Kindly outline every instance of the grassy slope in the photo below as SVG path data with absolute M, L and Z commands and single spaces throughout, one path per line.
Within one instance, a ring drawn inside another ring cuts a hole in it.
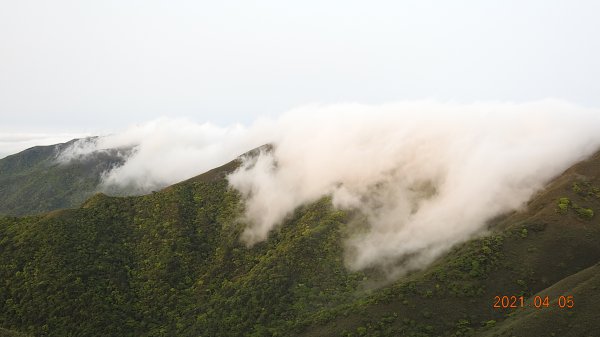
M 34 147 L 13 155 L 0 159 L 0 214 L 11 215 L 37 214 L 62 208 L 77 207 L 97 190 L 101 173 L 113 166 L 122 162 L 114 151 L 110 152 L 99 152 L 84 160 L 76 160 L 66 164 L 58 164 L 55 159 L 59 150 L 69 146 L 74 140 L 67 143 Z
M 344 268 L 342 243 L 346 230 L 347 214 L 332 209 L 328 197 L 297 210 L 268 241 L 247 250 L 237 240 L 243 225 L 237 220 L 242 212 L 238 195 L 227 188 L 224 174 L 237 166 L 235 162 L 159 192 L 144 196 L 121 198 L 96 195 L 78 209 L 58 211 L 42 216 L 19 218 L 6 217 L 0 220 L 0 326 L 36 335 L 91 336 L 95 335 L 264 336 L 276 335 L 331 336 L 462 336 L 474 334 L 532 336 L 567 333 L 576 336 L 600 327 L 600 322 L 591 319 L 598 280 L 593 266 L 600 260 L 600 227 L 596 216 L 586 220 L 574 205 L 600 210 L 600 203 L 594 187 L 600 185 L 599 156 L 570 169 L 533 200 L 525 211 L 508 216 L 497 223 L 489 236 L 475 239 L 457 247 L 427 269 L 375 290 L 365 287 L 378 277 L 375 272 L 351 273 Z M 568 310 L 540 309 L 532 314 L 529 309 L 493 310 L 494 295 L 533 295 L 545 291 L 554 296 L 560 293 L 575 295 L 576 308 Z M 560 197 L 568 197 L 570 202 L 564 214 L 556 211 Z M 536 316 L 548 323 L 536 325 Z

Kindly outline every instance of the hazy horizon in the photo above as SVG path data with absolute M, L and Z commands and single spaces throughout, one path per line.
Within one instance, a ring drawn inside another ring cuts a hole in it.
M 49 144 L 81 136 L 112 133 L 159 118 L 185 118 L 195 123 L 209 122 L 224 127 L 238 123 L 249 125 L 262 116 L 274 118 L 292 109 L 309 104 L 359 103 L 373 105 L 426 99 L 452 103 L 493 102 L 528 102 L 548 98 L 562 99 L 584 107 L 600 107 L 596 79 L 600 73 L 600 41 L 595 37 L 600 28 L 594 14 L 600 12 L 600 3 L 593 1 L 505 1 L 501 2 L 457 1 L 355 2 L 340 1 L 285 4 L 275 1 L 213 3 L 150 1 L 120 1 L 86 2 L 26 0 L 0 3 L 0 157 L 36 145 Z

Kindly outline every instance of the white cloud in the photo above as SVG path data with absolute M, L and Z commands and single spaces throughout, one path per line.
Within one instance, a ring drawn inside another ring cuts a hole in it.
M 77 138 L 86 137 L 86 134 L 76 133 L 28 133 L 6 132 L 0 132 L 0 159 L 8 155 L 17 153 L 24 150 L 35 146 L 46 145 L 50 145 L 65 142 Z
M 248 226 L 242 237 L 249 245 L 261 241 L 297 207 L 316 200 L 326 194 L 332 195 L 334 205 L 340 208 L 360 209 L 368 220 L 368 231 L 347 241 L 348 266 L 358 269 L 374 266 L 390 267 L 402 259 L 402 267 L 387 271 L 395 273 L 417 268 L 429 262 L 454 244 L 465 240 L 483 229 L 487 221 L 500 214 L 519 208 L 552 178 L 574 163 L 589 155 L 600 146 L 600 113 L 555 100 L 546 100 L 524 104 L 442 104 L 430 102 L 410 102 L 377 106 L 353 105 L 337 105 L 297 109 L 275 121 L 273 131 L 274 151 L 262 153 L 229 177 L 230 183 L 246 197 Z
M 132 126 L 121 132 L 78 142 L 61 153 L 59 160 L 64 161 L 82 157 L 96 151 L 119 148 L 133 148 L 124 165 L 105 172 L 103 179 L 103 187 L 108 188 L 112 186 L 130 187 L 143 192 L 163 187 L 197 175 L 229 161 L 252 148 L 262 145 L 266 140 L 257 134 L 258 129 L 251 130 L 241 125 L 234 125 L 227 127 L 221 127 L 208 123 L 198 124 L 185 119 L 173 119 L 161 118 L 142 124 Z
M 355 269 L 381 265 L 394 274 L 424 266 L 453 245 L 481 232 L 487 221 L 500 214 L 519 208 L 551 179 L 576 162 L 600 148 L 600 111 L 587 109 L 555 99 L 520 104 L 498 103 L 458 104 L 421 101 L 381 105 L 342 104 L 323 106 L 313 105 L 293 110 L 275 119 L 261 120 L 247 127 L 239 125 L 220 127 L 210 124 L 196 124 L 186 120 L 161 119 L 129 128 L 123 132 L 99 138 L 94 144 L 71 148 L 70 156 L 106 148 L 135 147 L 125 164 L 105 174 L 104 185 L 135 186 L 147 190 L 184 180 L 224 163 L 249 150 L 267 143 L 274 144 L 273 150 L 263 152 L 257 157 L 247 159 L 240 169 L 228 177 L 230 185 L 240 191 L 246 204 L 246 228 L 241 239 L 250 245 L 265 239 L 297 207 L 331 194 L 335 207 L 360 210 L 368 220 L 368 230 L 346 241 L 348 266 Z M 404 261 L 398 270 L 398 261 Z

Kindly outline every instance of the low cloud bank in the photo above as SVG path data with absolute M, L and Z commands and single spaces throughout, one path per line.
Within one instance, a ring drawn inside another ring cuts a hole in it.
M 263 144 L 267 139 L 256 134 L 257 130 L 251 130 L 241 125 L 234 125 L 227 127 L 221 127 L 208 123 L 197 123 L 184 119 L 172 119 L 162 118 L 142 124 L 132 126 L 121 132 L 109 135 L 85 139 L 77 142 L 58 156 L 58 161 L 65 162 L 76 159 L 83 159 L 93 153 L 110 149 L 125 149 L 122 153 L 127 154 L 124 164 L 104 173 L 101 188 L 110 190 L 115 187 L 141 192 L 149 192 L 192 177 L 229 161 L 252 148 Z
M 600 111 L 582 108 L 562 101 L 545 100 L 519 104 L 497 103 L 459 104 L 422 101 L 373 106 L 353 104 L 308 106 L 290 111 L 275 119 L 258 121 L 250 126 L 219 127 L 211 124 L 197 124 L 184 120 L 163 119 L 130 128 L 120 133 L 80 143 L 63 153 L 62 160 L 68 160 L 106 148 L 133 148 L 125 164 L 106 173 L 103 185 L 135 185 L 147 190 L 181 181 L 222 164 L 249 150 L 270 142 L 272 150 L 247 158 L 239 169 L 228 177 L 230 185 L 243 195 L 246 205 L 245 221 L 248 225 L 241 238 L 250 246 L 263 240 L 299 206 L 316 200 L 325 195 L 331 195 L 335 208 L 358 210 L 368 220 L 367 230 L 347 241 L 347 264 L 351 268 L 383 267 L 398 273 L 422 267 L 452 246 L 482 231 L 487 221 L 501 214 L 521 207 L 551 179 L 576 162 L 590 155 L 600 147 Z
M 263 240 L 298 206 L 316 200 L 326 194 L 332 195 L 334 206 L 344 209 L 358 209 L 368 219 L 368 231 L 352 238 L 347 242 L 348 264 L 353 269 L 381 266 L 391 272 L 400 273 L 422 267 L 453 245 L 469 238 L 483 229 L 487 221 L 501 214 L 521 207 L 551 179 L 573 164 L 596 151 L 600 145 L 600 113 L 555 100 L 520 104 L 444 104 L 428 102 L 413 102 L 376 106 L 354 105 L 339 105 L 298 109 L 277 119 L 273 137 L 274 150 L 247 160 L 243 167 L 229 177 L 230 184 L 245 195 L 248 225 L 242 239 L 250 245 Z

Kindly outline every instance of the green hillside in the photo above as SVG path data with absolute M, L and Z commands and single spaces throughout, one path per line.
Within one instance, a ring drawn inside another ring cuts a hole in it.
M 377 270 L 350 273 L 343 265 L 343 240 L 351 231 L 347 224 L 351 214 L 333 209 L 328 197 L 299 209 L 265 242 L 248 249 L 238 241 L 244 225 L 237 220 L 244 210 L 239 195 L 228 187 L 225 175 L 239 165 L 236 161 L 197 177 L 149 195 L 134 197 L 111 197 L 101 194 L 94 195 L 79 208 L 26 217 L 3 217 L 0 223 L 0 327 L 36 336 L 490 336 L 588 336 L 600 330 L 596 307 L 600 253 L 600 225 L 594 211 L 600 210 L 600 154 L 568 170 L 531 201 L 526 210 L 505 217 L 492 224 L 489 234 L 458 246 L 424 270 L 386 284 Z M 536 296 L 549 296 L 549 308 L 493 309 L 494 296 L 523 296 L 527 305 L 532 305 Z M 556 302 L 559 296 L 573 296 L 574 308 L 557 308 Z
M 4 329 L 5 328 L 0 328 L 0 337 L 26 337 L 27 335 L 10 330 Z
M 7 157 L 0 159 L 0 214 L 9 215 L 20 215 L 37 214 L 58 209 L 76 207 L 96 192 L 99 184 L 102 172 L 114 166 L 122 164 L 123 160 L 118 150 L 97 151 L 83 159 L 74 160 L 63 164 L 57 162 L 56 157 L 59 152 L 72 144 L 75 140 L 65 143 L 47 146 L 37 146 Z

